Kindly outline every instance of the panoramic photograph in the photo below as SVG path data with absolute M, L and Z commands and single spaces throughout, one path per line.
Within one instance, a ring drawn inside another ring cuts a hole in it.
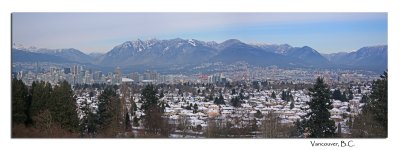
M 274 139 L 279 138 L 301 139 L 308 138 L 388 138 L 388 13 L 324 12 L 300 13 L 274 13 L 270 12 L 250 13 L 237 12 L 223 13 L 191 13 L 187 12 L 171 13 L 97 13 L 13 12 L 11 16 L 11 129 L 10 138 L 158 138 L 179 139 L 186 138 L 197 139 L 230 138 Z

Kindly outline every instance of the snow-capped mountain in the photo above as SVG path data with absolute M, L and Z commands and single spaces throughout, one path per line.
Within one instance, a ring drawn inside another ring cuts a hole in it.
M 70 63 L 72 62 L 61 57 L 47 54 L 32 52 L 25 49 L 20 50 L 20 49 L 13 48 L 12 50 L 11 57 L 13 62 L 44 62 L 63 63 Z
M 19 44 L 13 44 L 13 49 L 15 50 L 19 50 L 34 53 L 44 54 L 54 56 L 56 56 L 72 62 L 87 63 L 91 63 L 93 60 L 90 56 L 84 53 L 79 50 L 73 48 L 61 49 L 55 49 L 37 48 L 32 46 L 30 47 L 24 47 L 23 45 Z
M 388 59 L 388 46 L 386 45 L 380 45 L 376 46 L 370 46 L 361 48 L 356 51 L 350 52 L 349 53 L 343 52 L 330 54 L 326 54 L 325 57 L 329 59 L 333 64 L 339 65 L 343 65 L 349 67 L 353 67 L 365 69 L 365 68 L 369 69 L 378 70 L 384 71 L 383 70 L 387 69 Z
M 192 64 L 201 62 L 206 61 L 206 59 L 215 54 L 216 50 L 210 47 L 204 42 L 192 39 L 185 40 L 178 38 L 177 39 L 165 40 L 160 40 L 154 39 L 146 41 L 138 40 L 132 41 L 128 41 L 116 46 L 111 50 L 103 56 L 103 57 L 98 63 L 102 65 L 117 65 L 121 66 L 138 65 L 164 65 L 187 64 Z
M 259 43 L 257 44 L 253 44 L 253 45 L 262 49 L 266 51 L 273 52 L 279 54 L 286 54 L 289 50 L 293 48 L 293 47 L 287 44 L 271 44 Z
M 114 47 L 108 52 L 104 54 L 93 54 L 87 55 L 76 49 L 71 48 L 67 49 L 49 49 L 32 47 L 26 48 L 22 45 L 18 44 L 13 44 L 13 61 L 23 61 L 23 59 L 35 61 L 42 60 L 50 61 L 58 59 L 58 62 L 62 61 L 91 64 L 99 66 L 112 68 L 118 66 L 125 68 L 139 67 L 144 68 L 148 67 L 165 68 L 173 68 L 185 66 L 197 65 L 210 62 L 221 62 L 225 64 L 230 64 L 239 61 L 244 61 L 252 65 L 261 66 L 276 65 L 284 67 L 299 67 L 324 68 L 328 67 L 341 68 L 355 68 L 382 71 L 382 68 L 387 68 L 387 46 L 374 46 L 361 48 L 357 51 L 348 53 L 322 54 L 312 48 L 307 46 L 299 47 L 293 47 L 287 44 L 248 44 L 236 39 L 230 39 L 220 43 L 213 41 L 206 42 L 193 39 L 186 39 L 174 38 L 176 39 L 162 40 L 155 39 L 126 41 Z M 45 59 L 46 56 L 52 59 Z M 24 56 L 21 58 L 17 57 Z
M 293 47 L 287 44 L 275 45 L 277 44 L 256 44 L 258 45 L 253 45 L 260 48 L 266 51 L 275 53 L 294 58 L 301 60 L 303 64 L 306 64 L 310 66 L 320 66 L 329 64 L 329 61 L 313 48 L 307 46 L 301 47 Z

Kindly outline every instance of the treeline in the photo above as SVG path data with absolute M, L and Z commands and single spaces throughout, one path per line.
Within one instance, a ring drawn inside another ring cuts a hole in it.
M 65 81 L 59 83 L 53 86 L 51 84 L 43 82 L 33 82 L 31 87 L 26 86 L 22 81 L 23 80 L 12 79 L 12 137 L 76 137 L 79 129 L 79 121 L 76 110 L 77 110 L 75 99 L 73 97 L 73 92 L 70 85 Z

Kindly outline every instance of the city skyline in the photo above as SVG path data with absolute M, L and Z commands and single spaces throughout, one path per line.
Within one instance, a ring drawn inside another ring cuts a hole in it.
M 387 13 L 12 13 L 12 43 L 19 43 L 28 46 L 57 49 L 62 48 L 76 48 L 85 53 L 90 53 L 94 52 L 103 53 L 107 52 L 115 46 L 127 41 L 138 39 L 146 40 L 154 38 L 161 39 L 169 39 L 178 38 L 222 42 L 228 39 L 238 39 L 247 43 L 288 44 L 294 46 L 310 46 L 322 53 L 349 52 L 364 46 L 387 45 Z

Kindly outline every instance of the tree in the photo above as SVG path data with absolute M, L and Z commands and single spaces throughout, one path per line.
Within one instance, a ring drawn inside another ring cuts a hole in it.
M 243 92 L 240 92 L 239 95 L 240 100 L 243 100 L 244 98 Z M 242 88 L 242 90 L 243 90 L 243 89 Z
M 233 88 L 231 91 L 231 95 L 235 95 L 236 94 L 236 90 Z
M 130 113 L 126 112 L 125 117 L 125 129 L 126 131 L 130 131 L 132 128 L 129 114 Z
M 333 93 L 332 92 L 332 97 L 330 98 L 337 100 L 341 100 L 342 98 L 342 94 L 340 90 L 339 89 L 335 89 Z
M 163 111 L 160 105 L 159 104 L 159 99 L 156 95 L 156 90 L 154 86 L 152 85 L 147 85 L 142 91 L 141 98 L 143 102 L 141 110 L 142 109 L 143 110 L 145 115 L 144 116 L 143 121 L 145 129 L 150 133 L 156 135 L 160 133 L 163 123 L 162 113 Z
M 223 105 L 225 104 L 224 99 L 221 93 L 220 92 L 220 96 L 218 97 L 219 98 L 215 97 L 214 103 L 218 105 L 224 104 Z
M 194 111 L 194 113 L 197 113 L 198 109 L 198 106 L 196 102 L 193 107 Z
M 32 98 L 30 110 L 30 114 L 33 116 L 35 116 L 42 112 L 40 111 L 45 111 L 42 109 L 48 109 L 50 108 L 49 104 L 51 100 L 52 95 L 51 95 L 53 90 L 50 84 L 51 83 L 46 83 L 42 81 L 40 82 L 33 82 L 31 88 Z
M 92 135 L 96 134 L 97 130 L 98 115 L 93 113 L 93 112 L 90 111 L 88 114 L 87 119 L 87 133 L 92 136 Z
M 282 101 L 283 100 L 287 100 L 286 92 L 283 90 L 281 96 Z
M 221 104 L 225 104 L 224 98 L 222 94 L 223 93 L 220 93 L 219 100 Z
M 305 130 L 306 124 L 305 126 L 306 120 L 299 121 L 301 120 L 299 119 L 297 119 L 295 123 L 296 129 L 292 135 L 294 137 L 304 138 L 305 136 L 306 128 Z
M 349 93 L 348 100 L 352 100 L 354 98 L 352 90 L 350 90 Z
M 379 80 L 374 81 L 372 87 L 372 92 L 367 102 L 364 106 L 361 114 L 354 119 L 352 130 L 352 135 L 355 137 L 372 137 L 376 138 L 379 137 L 383 137 L 383 138 L 387 137 L 387 126 L 388 128 L 387 119 L 387 105 L 388 105 L 387 101 L 388 75 L 386 71 L 385 71 Z
M 364 95 L 363 95 L 361 100 L 360 103 L 367 103 L 368 99 L 368 96 Z
M 306 120 L 307 119 L 304 125 L 304 130 L 308 130 L 306 131 L 309 132 L 309 137 L 314 138 L 328 138 L 335 137 L 335 129 L 336 131 L 335 123 L 334 121 L 330 119 L 330 114 L 329 110 L 332 109 L 331 103 L 329 99 L 330 95 L 329 89 L 327 85 L 326 85 L 321 77 L 318 77 L 313 87 L 309 89 L 310 93 L 309 94 L 311 97 L 311 101 L 306 103 L 308 104 L 311 111 L 304 116 Z
M 342 94 L 340 101 L 341 100 L 343 102 L 348 102 L 348 98 L 346 93 L 345 90 Z
M 235 97 L 231 99 L 231 102 L 232 106 L 236 107 L 240 107 L 241 106 L 241 102 L 239 98 L 237 97 Z
M 60 123 L 61 127 L 67 129 L 71 131 L 78 131 L 79 127 L 79 121 L 77 111 L 76 101 L 73 97 L 73 92 L 70 85 L 67 81 L 64 80 L 54 87 L 54 90 L 52 94 L 52 100 L 50 101 L 49 102 L 51 114 L 55 122 Z
M 22 80 L 18 80 L 14 78 L 12 81 L 12 121 L 13 125 L 17 123 L 24 123 L 28 120 L 29 114 L 29 104 L 30 102 L 28 100 L 28 89 L 25 85 Z
M 263 116 L 260 110 L 257 110 L 255 116 L 257 118 L 262 118 Z
M 118 100 L 119 102 L 119 100 L 113 87 L 106 87 L 99 97 L 99 101 L 97 113 L 99 118 L 98 117 L 98 122 L 99 130 L 106 136 L 115 136 L 116 129 L 119 125 L 118 118 L 119 113 L 117 108 L 120 106 Z
M 351 112 L 351 109 L 349 104 L 348 107 L 346 110 L 347 112 Z
M 164 92 L 162 90 L 159 97 L 162 98 L 164 97 Z
M 274 91 L 273 91 L 271 95 L 272 98 L 275 99 L 276 99 L 276 95 Z
M 139 125 L 139 119 L 135 116 L 133 120 L 133 126 L 138 127 Z
M 290 104 L 290 109 L 293 109 L 295 105 L 294 104 L 294 100 L 292 100 Z
M 131 101 L 131 106 L 130 110 L 132 114 L 137 111 L 137 106 L 135 102 L 132 97 L 131 98 L 130 103 Z

